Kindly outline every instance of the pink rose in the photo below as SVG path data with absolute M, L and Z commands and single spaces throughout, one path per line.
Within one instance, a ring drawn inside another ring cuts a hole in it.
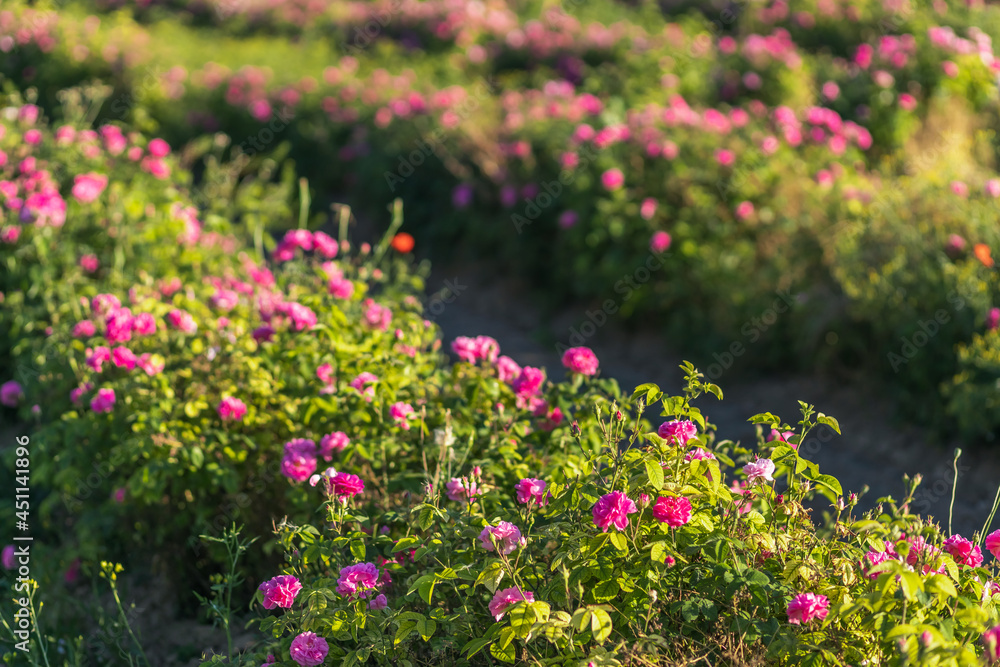
M 747 464 L 743 467 L 743 471 L 747 474 L 748 479 L 747 481 L 748 485 L 752 485 L 759 481 L 774 481 L 772 475 L 775 469 L 775 465 L 770 459 L 758 459 L 753 462 Z
M 650 239 L 650 250 L 654 253 L 659 254 L 664 252 L 669 249 L 672 241 L 670 234 L 664 231 L 660 230 L 653 233 Z
M 674 421 L 664 422 L 658 429 L 658 435 L 666 440 L 669 444 L 678 445 L 684 448 L 689 440 L 697 436 L 697 426 L 692 422 L 688 420 L 672 420 Z
M 980 548 L 968 540 L 956 534 L 948 538 L 942 546 L 943 550 L 951 556 L 955 562 L 961 565 L 966 565 L 970 567 L 978 567 L 983 564 L 983 559 Z
M 340 595 L 351 598 L 360 597 L 369 598 L 378 586 L 379 571 L 374 563 L 365 562 L 342 568 L 339 573 L 336 591 Z
M 93 173 L 89 173 L 75 176 L 72 191 L 72 196 L 82 203 L 90 203 L 97 199 L 105 189 L 108 183 L 108 177 L 104 175 Z
M 808 623 L 815 619 L 824 620 L 828 614 L 829 602 L 827 596 L 810 593 L 803 593 L 795 596 L 789 603 L 787 607 L 787 612 L 789 623 L 799 625 L 797 624 Z
M 281 465 L 282 474 L 296 482 L 302 482 L 308 479 L 317 468 L 316 447 L 314 441 L 306 439 L 294 439 L 284 445 L 284 455 Z
M 486 526 L 479 535 L 479 539 L 485 551 L 490 552 L 496 551 L 498 546 L 501 554 L 508 555 L 514 551 L 520 546 L 524 546 L 526 542 L 517 526 L 505 521 L 501 521 L 495 526 Z
M 243 401 L 234 397 L 224 397 L 217 407 L 218 414 L 223 421 L 241 421 L 247 412 L 247 407 Z
M 531 478 L 524 478 L 518 482 L 515 488 L 518 502 L 524 504 L 528 504 L 533 502 L 538 505 L 543 505 L 545 502 L 546 482 L 542 480 Z
M 522 601 L 529 602 L 534 602 L 534 596 L 532 592 L 524 592 L 518 587 L 507 588 L 509 589 L 498 590 L 489 604 L 489 611 L 494 617 L 496 621 L 500 621 L 508 609 L 513 605 Z
M 116 401 L 115 393 L 113 389 L 103 388 L 98 390 L 97 394 L 91 401 L 91 409 L 97 413 L 111 412 Z
M 1000 530 L 996 530 L 988 535 L 985 540 L 984 545 L 994 557 L 1000 560 Z
M 409 403 L 401 402 L 395 402 L 390 408 L 390 416 L 399 426 L 405 430 L 409 430 L 410 426 L 409 420 L 410 416 L 414 414 L 414 409 Z
M 599 498 L 592 511 L 594 523 L 605 533 L 612 524 L 619 530 L 625 530 L 628 523 L 628 515 L 638 511 L 636 504 L 621 491 L 614 491 Z
M 329 483 L 331 494 L 339 498 L 344 500 L 362 493 L 364 489 L 364 482 L 356 475 L 350 474 L 342 472 L 338 472 L 331 477 Z
M 136 355 L 129 349 L 123 346 L 117 346 L 112 352 L 112 362 L 117 367 L 124 368 L 127 370 L 131 370 L 135 368 L 137 361 Z
M 665 523 L 672 528 L 676 528 L 687 524 L 690 520 L 692 511 L 692 507 L 688 498 L 684 497 L 659 497 L 653 506 L 652 511 L 654 517 L 661 523 Z
M 625 179 L 623 172 L 617 168 L 613 168 L 604 172 L 601 176 L 601 182 L 605 189 L 611 191 L 621 188 L 624 183 Z
M 6 570 L 13 570 L 17 566 L 15 555 L 15 545 L 6 545 L 3 549 L 0 555 L 0 563 Z
M 327 640 L 310 631 L 301 633 L 292 640 L 289 652 L 292 659 L 298 664 L 304 667 L 312 667 L 323 663 L 329 651 Z
M 298 579 L 291 575 L 279 575 L 259 585 L 258 590 L 263 591 L 263 605 L 265 609 L 272 609 L 276 607 L 287 608 L 291 607 L 302 586 Z
M 498 378 L 501 382 L 510 383 L 514 381 L 521 373 L 522 369 L 514 360 L 507 356 L 500 356 L 497 361 L 497 370 Z
M 464 478 L 452 478 L 446 485 L 446 492 L 449 499 L 455 501 L 467 501 L 472 502 L 479 494 L 478 486 L 476 482 Z
M 584 347 L 574 347 L 566 350 L 562 356 L 562 363 L 571 373 L 578 373 L 582 375 L 591 376 L 597 373 L 599 363 L 597 357 L 590 348 Z
M 320 442 L 319 447 L 319 454 L 327 461 L 331 461 L 333 453 L 341 453 L 350 442 L 350 438 L 343 432 L 337 431 L 323 437 Z

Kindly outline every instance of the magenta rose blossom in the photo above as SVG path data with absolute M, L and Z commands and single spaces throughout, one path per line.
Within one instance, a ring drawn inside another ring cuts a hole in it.
M 468 480 L 467 478 L 452 478 L 446 485 L 446 492 L 449 499 L 455 501 L 474 501 L 479 494 L 479 490 L 476 482 Z
M 668 441 L 668 444 L 672 444 L 685 446 L 690 439 L 696 437 L 697 433 L 697 427 L 693 422 L 686 420 L 673 420 L 662 424 L 658 429 L 658 435 Z
M 312 667 L 323 663 L 329 651 L 329 645 L 325 639 L 310 631 L 301 633 L 292 640 L 289 652 L 292 659 L 298 664 L 304 667 Z
M 257 589 L 263 592 L 263 606 L 267 609 L 272 609 L 276 607 L 290 608 L 302 587 L 298 579 L 291 575 L 279 575 L 261 584 Z
M 571 373 L 578 373 L 582 375 L 591 376 L 597 373 L 599 363 L 597 357 L 590 348 L 584 347 L 574 347 L 566 350 L 562 357 L 562 363 Z
M 503 555 L 508 555 L 514 551 L 520 546 L 524 546 L 527 542 L 522 536 L 520 531 L 515 525 L 505 521 L 501 521 L 495 526 L 486 526 L 478 537 L 484 549 L 489 552 L 496 551 L 495 543 Z
M 638 511 L 634 502 L 624 493 L 620 491 L 613 491 L 599 499 L 592 510 L 594 523 L 597 527 L 601 528 L 603 532 L 607 532 L 609 527 L 613 525 L 619 530 L 625 530 L 628 523 L 628 515 Z
M 137 363 L 137 357 L 131 350 L 123 346 L 117 346 L 112 352 L 112 361 L 115 366 L 121 368 L 128 370 L 134 369 Z
M 659 497 L 653 506 L 652 511 L 654 516 L 660 523 L 665 523 L 672 528 L 676 528 L 686 524 L 690 521 L 692 511 L 692 507 L 688 498 L 684 497 Z
M 499 381 L 506 383 L 512 383 L 522 372 L 521 366 L 508 356 L 499 356 L 496 367 Z
M 808 623 L 815 619 L 824 620 L 828 613 L 829 602 L 827 596 L 810 593 L 803 593 L 795 596 L 789 603 L 787 607 L 787 612 L 789 623 L 799 625 L 797 624 Z
M 340 498 L 345 499 L 358 495 L 364 491 L 364 482 L 356 475 L 342 472 L 338 472 L 331 477 L 329 483 L 332 494 Z
M 93 336 L 96 332 L 96 327 L 91 320 L 82 320 L 75 325 L 72 331 L 73 337 L 80 338 L 88 338 Z
M 523 367 L 520 374 L 512 383 L 512 390 L 522 399 L 536 395 L 540 390 L 545 380 L 545 374 L 543 370 L 532 367 Z
M 496 621 L 500 621 L 509 607 L 521 601 L 529 602 L 534 602 L 534 596 L 532 592 L 524 592 L 518 587 L 509 588 L 497 591 L 493 598 L 489 604 L 489 611 L 494 617 Z
M 180 309 L 173 309 L 167 316 L 167 320 L 171 326 L 185 333 L 193 333 L 197 331 L 197 325 L 190 314 Z
M 319 454 L 327 461 L 331 461 L 333 454 L 342 452 L 350 442 L 349 437 L 343 432 L 337 431 L 323 437 L 320 442 L 319 449 Z
M 369 609 L 377 611 L 380 610 L 385 609 L 388 605 L 386 596 L 383 594 L 378 594 L 374 599 L 370 601 L 368 605 Z
M 996 530 L 987 536 L 984 543 L 985 547 L 992 553 L 994 557 L 1000 560 L 1000 530 Z
M 241 421 L 247 412 L 247 407 L 241 400 L 233 397 L 224 397 L 217 408 L 220 418 L 224 421 Z
M 17 407 L 24 394 L 21 385 L 16 381 L 11 380 L 0 386 L 0 404 L 9 407 Z
M 134 333 L 144 336 L 146 335 L 150 335 L 156 332 L 156 321 L 152 314 L 148 313 L 138 313 L 132 321 L 132 329 Z
M 515 488 L 518 502 L 524 504 L 528 504 L 533 501 L 538 505 L 544 504 L 546 487 L 546 482 L 542 480 L 530 478 L 524 478 L 518 482 Z
M 982 639 L 986 649 L 986 656 L 990 664 L 992 664 L 1000 660 L 1000 626 L 995 626 L 983 634 Z
M 284 455 L 281 465 L 282 474 L 296 482 L 302 482 L 308 479 L 317 468 L 317 453 L 314 441 L 306 439 L 295 439 L 285 444 L 284 449 Z
M 623 172 L 617 168 L 612 168 L 602 173 L 601 178 L 601 182 L 605 189 L 611 191 L 619 189 L 624 184 L 625 178 Z
M 413 408 L 409 403 L 401 402 L 395 402 L 390 408 L 390 415 L 397 424 L 399 426 L 405 430 L 409 430 L 410 424 L 408 420 L 414 412 Z
M 978 567 L 982 565 L 983 559 L 980 548 L 968 540 L 956 534 L 948 538 L 942 546 L 943 550 L 951 556 L 957 564 L 973 567 Z
M 108 182 L 108 177 L 104 175 L 93 173 L 75 175 L 72 191 L 72 196 L 82 203 L 90 203 L 97 199 L 107 186 Z
M 672 241 L 670 234 L 661 230 L 653 233 L 650 239 L 650 250 L 654 253 L 659 254 L 664 252 L 669 249 Z
M 115 391 L 112 389 L 103 388 L 98 390 L 97 394 L 91 401 L 91 408 L 95 413 L 111 412 L 116 401 Z
M 344 567 L 340 570 L 338 578 L 337 593 L 343 596 L 351 598 L 358 597 L 369 598 L 378 586 L 379 572 L 377 566 L 372 563 L 366 562 Z
M 99 345 L 93 349 L 87 349 L 87 357 L 84 362 L 96 373 L 100 373 L 104 366 L 104 361 L 111 361 L 111 350 L 101 345 Z

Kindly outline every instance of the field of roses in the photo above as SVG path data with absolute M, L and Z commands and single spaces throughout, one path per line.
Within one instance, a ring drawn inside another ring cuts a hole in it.
M 909 511 L 920 477 L 909 479 L 906 498 L 879 498 L 873 511 L 798 451 L 815 427 L 839 429 L 837 420 L 802 402 L 800 415 L 745 415 L 758 429 L 756 442 L 722 441 L 711 421 L 734 340 L 752 348 L 743 362 L 761 369 L 859 369 L 890 382 L 905 409 L 944 430 L 990 440 L 1000 424 L 1000 308 L 997 151 L 1000 8 L 983 2 L 772 0 L 736 4 L 426 0 L 144 0 L 9 0 L 0 7 L 0 422 L 5 510 L 0 515 L 0 656 L 13 665 L 353 665 L 508 664 L 555 665 L 972 665 L 1000 662 L 1000 530 L 993 525 L 1000 494 L 975 535 L 954 534 L 948 521 Z M 701 363 L 685 365 L 682 386 L 618 387 L 587 344 L 590 328 L 560 338 L 563 369 L 523 365 L 478 331 L 446 341 L 426 312 L 426 260 L 489 260 L 528 277 L 553 308 L 572 300 L 584 313 L 613 298 L 621 321 L 651 324 Z M 216 627 L 217 651 L 187 657 L 151 651 L 157 640 L 128 604 L 154 576 L 179 593 L 180 614 Z M 371 223 L 356 226 L 345 201 Z
M 731 368 L 733 343 L 752 346 L 740 368 L 861 370 L 897 389 L 905 413 L 949 433 L 992 440 L 1000 419 L 995 398 L 998 297 L 993 253 L 999 241 L 993 219 L 1000 187 L 997 165 L 997 60 L 992 43 L 1000 31 L 1000 8 L 982 1 L 829 0 L 632 4 L 602 0 L 567 3 L 441 0 L 307 1 L 161 0 L 127 3 L 116 0 L 10 0 L 0 14 L 0 71 L 15 89 L 35 88 L 41 107 L 58 116 L 60 90 L 99 79 L 112 89 L 93 109 L 98 122 L 126 123 L 178 146 L 219 130 L 233 138 L 223 156 L 288 158 L 308 183 L 310 210 L 321 217 L 330 203 L 348 193 L 352 204 L 376 217 L 398 197 L 407 211 L 405 231 L 418 239 L 421 254 L 448 261 L 489 258 L 538 286 L 538 297 L 554 308 L 579 302 L 580 326 L 554 335 L 564 347 L 585 345 L 599 326 L 601 305 L 614 299 L 616 321 L 654 326 L 719 380 Z M 650 253 L 670 254 L 659 270 L 647 271 Z M 775 318 L 776 293 L 791 305 Z

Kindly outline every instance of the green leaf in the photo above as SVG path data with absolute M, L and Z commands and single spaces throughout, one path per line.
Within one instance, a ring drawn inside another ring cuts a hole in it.
M 419 538 L 411 536 L 401 538 L 393 548 L 391 553 L 395 553 L 410 548 L 414 545 L 418 544 L 422 541 Z
M 364 542 L 361 540 L 352 540 L 350 544 L 350 550 L 352 554 L 357 560 L 362 561 L 365 559 L 366 553 L 366 548 Z
M 618 595 L 620 588 L 617 582 L 613 580 L 609 581 L 604 581 L 598 584 L 593 590 L 594 599 L 599 602 L 604 602 L 613 599 Z
M 925 582 L 927 591 L 934 594 L 943 595 L 951 598 L 957 596 L 957 591 L 952 581 L 947 576 L 940 574 L 932 574 Z
M 418 591 L 421 598 L 429 605 L 432 597 L 434 587 L 436 583 L 436 578 L 432 575 L 424 575 L 417 579 L 409 589 L 408 594 L 410 594 L 415 591 Z
M 486 566 L 474 582 L 474 587 L 483 584 L 491 593 L 495 593 L 501 581 L 504 576 L 504 572 L 501 563 L 497 561 L 493 561 Z
M 428 530 L 434 522 L 434 515 L 433 508 L 425 504 L 421 509 L 418 516 L 418 524 L 421 530 Z
M 831 475 L 821 474 L 811 479 L 820 486 L 816 489 L 833 502 L 835 503 L 839 497 L 843 495 L 842 487 L 839 481 Z
M 511 607 L 508 611 L 508 616 L 510 620 L 510 626 L 518 637 L 525 638 L 529 635 L 532 627 L 537 620 L 535 609 L 528 604 L 520 602 Z
M 190 451 L 190 456 L 191 462 L 195 469 L 199 469 L 202 467 L 204 460 L 204 454 L 201 448 L 195 445 Z
M 759 424 L 780 425 L 781 421 L 779 417 L 769 412 L 760 413 L 751 417 L 748 421 L 753 424 Z
M 819 413 L 817 417 L 817 423 L 823 424 L 828 426 L 834 430 L 839 436 L 841 433 L 841 431 L 838 420 L 832 417 Z
M 480 638 L 478 639 L 473 639 L 466 643 L 462 649 L 462 653 L 467 653 L 466 657 L 470 658 L 487 646 L 492 642 L 492 638 Z
M 914 600 L 916 592 L 922 589 L 921 579 L 919 575 L 915 572 L 906 571 L 901 573 L 900 583 L 904 596 L 909 600 Z
M 507 627 L 502 630 L 498 639 L 490 647 L 490 654 L 502 662 L 513 663 L 515 659 L 515 653 L 514 648 L 511 644 L 515 633 L 511 627 Z
M 601 550 L 607 543 L 610 539 L 610 535 L 607 533 L 601 533 L 590 539 L 589 546 L 589 551 L 591 554 L 595 554 Z
M 429 640 L 436 630 L 437 624 L 433 619 L 424 619 L 416 623 L 416 629 L 425 642 Z
M 400 623 L 394 639 L 394 645 L 398 645 L 403 641 L 413 632 L 416 627 L 416 622 L 407 620 Z
M 710 383 L 705 383 L 703 386 L 706 391 L 716 396 L 718 400 L 723 400 L 723 393 L 720 387 L 714 384 Z
M 594 607 L 591 611 L 591 628 L 595 641 L 602 644 L 610 636 L 612 629 L 612 623 L 610 615 L 603 609 Z
M 664 479 L 664 475 L 662 465 L 658 462 L 648 458 L 645 462 L 646 473 L 649 480 L 650 485 L 657 490 L 663 489 Z
M 625 535 L 621 533 L 612 533 L 610 539 L 611 543 L 614 545 L 617 550 L 627 554 L 628 551 L 628 544 L 627 539 Z
M 590 628 L 592 620 L 592 613 L 590 609 L 586 608 L 579 608 L 574 613 L 570 621 L 571 626 L 578 632 L 583 632 Z

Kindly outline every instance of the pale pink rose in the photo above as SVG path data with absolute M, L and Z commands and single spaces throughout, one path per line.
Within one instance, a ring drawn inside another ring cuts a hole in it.
M 509 589 L 498 590 L 489 604 L 489 611 L 494 617 L 496 621 L 500 621 L 510 607 L 515 604 L 522 601 L 529 602 L 534 602 L 534 596 L 532 592 L 524 592 L 518 587 L 507 588 Z

